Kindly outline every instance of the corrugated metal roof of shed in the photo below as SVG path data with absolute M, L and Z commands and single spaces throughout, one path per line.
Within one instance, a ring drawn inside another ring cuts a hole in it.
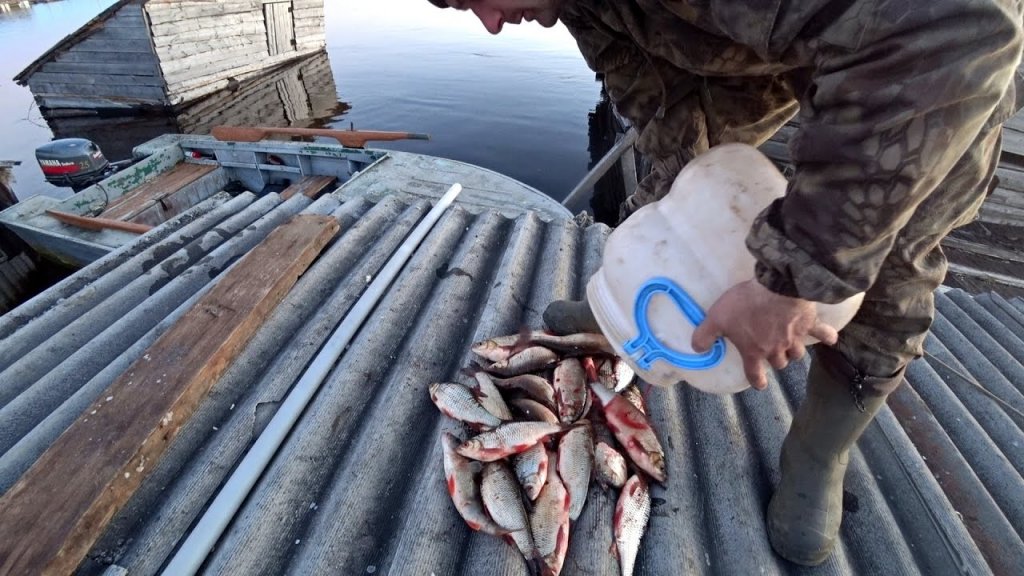
M 436 225 L 349 346 L 205 564 L 205 573 L 330 573 L 449 574 L 518 573 L 524 569 L 518 553 L 498 539 L 470 532 L 451 506 L 442 480 L 438 431 L 451 428 L 429 401 L 426 388 L 431 381 L 458 378 L 472 340 L 540 324 L 540 312 L 552 299 L 581 296 L 585 279 L 597 268 L 607 228 L 453 209 Z M 971 373 L 1012 406 L 1021 408 L 1024 316 L 1015 303 L 956 292 L 938 295 L 939 319 L 927 349 L 935 356 L 914 363 L 907 381 L 852 452 L 841 544 L 827 564 L 813 570 L 792 565 L 773 555 L 764 534 L 764 510 L 778 475 L 778 452 L 795 407 L 804 395 L 806 361 L 780 372 L 768 392 L 714 398 L 684 387 L 650 392 L 651 416 L 668 451 L 669 484 L 654 489 L 654 515 L 638 561 L 637 574 L 821 573 L 826 574 L 1009 572 L 1024 564 L 1023 422 L 958 378 L 953 370 Z M 343 219 L 343 232 L 302 278 L 219 382 L 129 504 L 117 515 L 81 570 L 95 574 L 112 562 L 136 574 L 157 573 L 334 328 L 429 205 L 390 198 L 375 204 L 354 200 L 337 207 L 330 196 L 313 207 Z M 21 326 L 0 343 L 0 349 L 30 333 L 47 356 L 11 358 L 0 370 L 31 374 L 32 382 L 0 381 L 5 404 L 31 407 L 17 426 L 1 418 L 0 489 L 4 490 L 90 401 L 276 223 L 307 207 L 304 202 L 242 197 L 221 204 L 133 256 L 112 258 L 99 275 L 91 267 L 77 274 L 90 280 L 15 313 Z M 609 553 L 614 496 L 594 486 L 574 531 L 564 574 L 613 574 L 618 569 Z M 139 301 L 117 303 L 134 293 Z

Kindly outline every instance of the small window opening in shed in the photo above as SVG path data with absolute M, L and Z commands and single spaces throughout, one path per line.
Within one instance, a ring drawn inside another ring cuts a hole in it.
M 274 56 L 295 51 L 296 47 L 293 11 L 293 1 L 269 2 L 264 4 L 264 9 L 269 55 Z

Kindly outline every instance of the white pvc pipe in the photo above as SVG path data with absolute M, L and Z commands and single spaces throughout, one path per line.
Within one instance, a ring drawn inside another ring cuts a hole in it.
M 455 184 L 446 192 L 396 251 L 342 321 L 298 381 L 270 422 L 249 450 L 163 572 L 163 576 L 193 575 L 197 572 L 255 484 L 346 347 L 386 290 L 419 245 L 462 190 L 461 184 Z

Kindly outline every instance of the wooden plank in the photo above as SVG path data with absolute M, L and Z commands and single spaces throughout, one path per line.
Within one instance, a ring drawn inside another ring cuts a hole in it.
M 953 273 L 980 278 L 985 280 L 1018 288 L 1024 288 L 1024 279 L 1014 277 L 1003 274 L 981 270 L 953 263 L 948 263 L 948 271 Z
M 941 243 L 945 247 L 1013 262 L 1024 263 L 1024 252 L 1008 250 L 994 246 L 970 241 L 950 236 L 946 236 Z
M 338 222 L 330 216 L 298 215 L 274 231 L 247 255 L 134 363 L 56 441 L 0 500 L 0 574 L 71 574 L 111 520 L 137 490 L 143 480 L 159 463 L 166 449 L 215 383 L 339 228 Z
M 1024 227 L 1024 210 L 987 202 L 981 206 L 979 213 L 979 220 L 986 223 Z
M 287 188 L 281 193 L 281 198 L 286 200 L 297 194 L 302 194 L 310 198 L 316 198 L 322 191 L 335 182 L 337 178 L 333 176 L 307 176 Z
M 149 29 L 140 26 L 138 27 L 102 28 L 92 32 L 89 37 L 107 40 L 114 42 L 132 40 L 148 40 L 149 36 Z
M 292 11 L 292 4 L 290 1 L 277 4 L 277 11 L 276 15 L 278 38 L 281 53 L 290 52 L 295 51 L 295 29 Z
M 268 48 L 268 52 L 270 56 L 276 56 L 280 53 L 277 35 L 274 4 L 264 4 L 265 25 Z
M 111 85 L 107 86 L 95 85 L 63 84 L 34 81 L 30 79 L 29 84 L 33 93 L 38 96 L 55 95 L 81 97 L 95 97 L 144 101 L 159 104 L 165 102 L 165 94 L 163 88 L 152 86 Z
M 124 75 L 85 74 L 71 73 L 58 73 L 38 72 L 32 75 L 32 81 L 44 83 L 73 85 L 96 86 L 127 85 L 139 87 L 154 86 L 162 86 L 162 81 L 154 76 Z
M 171 194 L 199 179 L 201 177 L 215 170 L 217 166 L 193 164 L 182 162 L 169 171 L 141 185 L 110 203 L 99 217 L 112 220 L 127 220 Z
M 62 53 L 56 57 L 55 62 L 66 63 L 85 63 L 108 64 L 143 62 L 149 62 L 156 63 L 156 56 L 152 53 L 144 54 L 127 52 L 123 53 L 119 52 L 92 51 L 75 49 Z
M 132 52 L 152 54 L 152 47 L 149 39 L 135 39 L 113 40 L 106 38 L 99 38 L 87 37 L 80 42 L 75 48 L 88 51 L 118 52 L 122 53 L 127 52 Z
M 157 9 L 158 5 L 148 2 L 146 8 L 152 24 L 165 24 L 171 22 L 223 16 L 251 12 L 259 9 L 254 3 L 208 3 L 200 9 L 193 8 L 183 9 Z
M 70 225 L 89 230 L 97 230 L 112 229 L 141 234 L 148 232 L 154 226 L 147 225 L 100 218 L 88 217 L 55 210 L 45 210 L 45 212 L 61 222 Z
M 154 38 L 154 44 L 159 47 L 171 45 L 181 45 L 191 43 L 207 42 L 214 39 L 235 35 L 246 36 L 253 36 L 263 34 L 265 30 L 262 20 L 232 25 L 230 32 L 220 27 L 203 28 L 194 30 L 168 32 Z
M 205 18 L 168 22 L 161 24 L 155 24 L 151 26 L 152 35 L 157 44 L 164 43 L 160 40 L 166 36 L 171 35 L 193 33 L 215 30 L 227 35 L 233 34 L 238 27 L 256 24 L 263 25 L 264 17 L 260 11 L 250 12 L 220 16 L 213 18 Z
M 96 78 L 108 78 L 112 76 L 124 77 L 141 76 L 149 77 L 156 76 L 158 72 L 155 60 L 140 60 L 132 62 L 110 63 L 66 62 L 49 62 L 43 65 L 38 73 L 60 74 L 63 78 L 74 79 L 74 74 Z
M 1010 190 L 1003 188 L 997 188 L 988 198 L 986 202 L 1000 204 L 1011 207 L 1024 209 L 1024 192 Z

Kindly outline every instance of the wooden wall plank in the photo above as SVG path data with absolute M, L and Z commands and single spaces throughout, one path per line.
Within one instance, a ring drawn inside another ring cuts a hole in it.
M 74 50 L 109 52 L 134 52 L 148 54 L 152 53 L 151 45 L 148 39 L 138 39 L 112 40 L 108 38 L 94 38 L 90 37 L 83 40 L 75 46 Z
M 145 100 L 160 103 L 165 102 L 165 93 L 163 87 L 151 86 L 113 85 L 90 85 L 42 82 L 29 78 L 29 87 L 35 95 L 64 95 L 82 97 L 89 97 L 96 96 L 100 97 L 134 99 Z
M 71 62 L 48 62 L 41 67 L 39 72 L 66 75 L 94 75 L 98 77 L 109 76 L 159 76 L 159 71 L 154 61 L 127 61 L 129 62 L 111 63 Z
M 146 354 L 132 365 L 56 441 L 0 500 L 0 574 L 72 573 L 115 514 L 122 508 L 151 470 L 157 466 L 166 449 L 217 380 L 338 229 L 338 222 L 329 216 L 299 215 L 276 230 L 241 260 L 217 285 L 150 347 Z
M 109 64 L 138 62 L 144 60 L 156 63 L 155 57 L 146 58 L 137 53 L 126 52 L 93 51 L 76 49 L 63 53 L 56 57 L 55 62 Z
M 68 72 L 54 73 L 40 71 L 34 74 L 32 78 L 34 82 L 71 85 L 96 86 L 103 86 L 126 85 L 140 87 L 161 87 L 163 83 L 160 78 L 150 75 L 149 76 L 124 74 L 120 75 L 67 73 Z

